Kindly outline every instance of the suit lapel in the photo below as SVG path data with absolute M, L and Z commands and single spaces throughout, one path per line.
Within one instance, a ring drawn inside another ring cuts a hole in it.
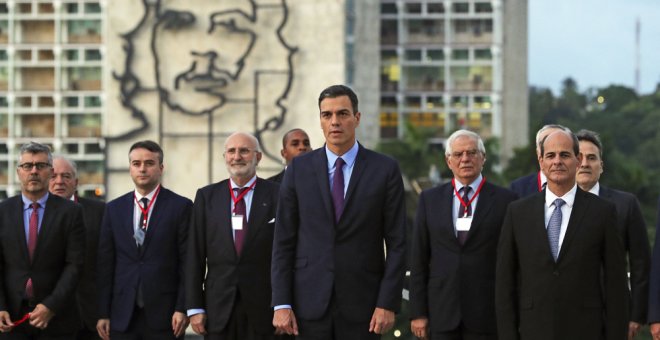
M 268 217 L 266 213 L 268 210 L 271 202 L 267 201 L 269 196 L 263 184 L 263 180 L 257 177 L 257 183 L 254 189 L 252 198 L 248 223 L 248 228 L 246 237 L 244 241 L 243 249 L 255 238 L 257 233 L 268 223 L 264 220 Z
M 440 221 L 441 232 L 446 235 L 446 239 L 451 240 L 456 249 L 460 248 L 459 242 L 455 230 L 453 219 L 453 208 L 454 190 L 451 183 L 446 183 L 436 192 L 438 196 L 431 198 L 430 202 L 438 202 L 439 206 L 431 211 L 431 216 L 426 220 L 431 221 Z
M 532 239 L 539 240 L 547 255 L 548 259 L 554 262 L 550 246 L 545 223 L 545 188 L 544 190 L 533 195 L 533 201 L 530 205 L 530 209 L 529 216 L 534 216 L 532 219 L 532 224 L 530 229 L 534 234 Z M 525 226 L 521 227 L 525 229 Z
M 238 258 L 235 247 L 234 240 L 234 235 L 232 225 L 232 213 L 231 208 L 232 204 L 228 180 L 228 179 L 220 182 L 214 187 L 215 193 L 213 194 L 218 196 L 217 202 L 207 202 L 213 205 L 213 208 L 208 217 L 207 225 L 218 225 L 219 229 L 217 232 L 218 240 L 220 249 L 228 249 L 227 254 L 231 254 L 233 262 Z M 218 221 L 215 223 L 210 221 Z M 210 246 L 215 246 L 211 244 Z
M 130 192 L 119 198 L 118 206 L 119 210 L 118 215 L 122 217 L 120 228 L 121 229 L 116 232 L 120 233 L 118 236 L 125 241 L 132 250 L 134 250 L 136 255 L 138 254 L 137 244 L 134 237 L 134 208 L 135 210 L 134 201 L 134 192 Z
M 313 165 L 315 172 L 317 182 L 323 201 L 323 205 L 331 221 L 334 221 L 334 211 L 331 199 L 331 197 L 328 173 L 328 163 L 327 158 L 325 152 L 325 146 L 316 150 L 313 161 Z
M 59 211 L 61 204 L 53 195 L 54 194 L 49 194 L 47 201 L 38 235 L 36 248 L 34 254 L 33 263 L 37 260 L 44 243 L 52 229 L 58 227 L 54 225 L 55 214 Z
M 366 161 L 367 156 L 365 150 L 362 146 L 358 144 L 359 148 L 356 157 L 354 166 L 349 181 L 349 183 L 345 199 L 343 216 L 345 215 L 347 209 L 351 206 L 350 202 L 349 202 L 354 193 L 362 175 L 366 172 L 366 169 L 369 163 Z
M 467 235 L 466 243 L 470 241 L 471 235 L 473 235 L 480 226 L 482 222 L 488 214 L 493 205 L 494 197 L 493 199 L 494 192 L 493 188 L 490 183 L 486 182 L 479 193 L 476 204 L 472 222 L 470 228 L 470 230 Z
M 12 221 L 17 221 L 16 227 L 14 229 L 16 233 L 16 237 L 19 242 L 19 248 L 22 253 L 22 256 L 25 260 L 27 265 L 29 266 L 29 257 L 27 245 L 27 240 L 25 234 L 24 207 L 21 194 L 10 199 L 16 199 L 15 209 L 9 209 L 10 219 Z
M 588 209 L 588 202 L 584 196 L 588 194 L 583 191 L 578 187 L 576 192 L 575 199 L 569 220 L 558 258 L 558 262 L 563 258 L 568 250 L 570 250 L 570 243 L 574 238 L 579 229 L 582 224 L 582 219 L 584 218 L 585 214 Z
M 161 186 L 161 188 L 157 196 L 151 211 L 151 215 L 148 219 L 147 232 L 146 230 L 145 238 L 142 249 L 143 253 L 147 249 L 151 239 L 155 238 L 154 234 L 161 232 L 159 229 L 163 228 L 163 224 L 161 222 L 163 214 L 167 211 L 168 207 L 169 198 L 169 194 L 166 189 Z

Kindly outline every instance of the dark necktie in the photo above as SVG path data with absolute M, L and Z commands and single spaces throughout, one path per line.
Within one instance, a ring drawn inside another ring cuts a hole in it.
M 562 221 L 562 217 L 561 206 L 566 203 L 562 199 L 558 198 L 554 201 L 555 209 L 552 213 L 548 223 L 547 230 L 548 237 L 551 251 L 554 259 L 556 261 L 558 257 L 559 249 L 559 241 Z
M 346 164 L 342 158 L 337 158 L 335 164 L 335 168 L 332 186 L 331 191 L 333 201 L 335 216 L 335 222 L 338 223 L 344 208 L 344 183 L 343 166 Z
M 143 197 L 140 201 L 142 207 L 141 212 L 140 218 L 138 222 L 140 227 L 136 229 L 135 234 L 136 232 L 135 238 L 138 244 L 138 248 L 143 245 L 146 234 L 147 228 L 147 224 L 146 222 L 148 218 L 148 206 L 149 198 Z
M 28 250 L 29 254 L 30 262 L 32 262 L 37 243 L 38 233 L 38 219 L 39 221 L 38 213 L 39 203 L 33 202 L 32 205 L 32 212 L 30 216 L 29 224 L 28 245 Z M 26 296 L 29 300 L 34 297 L 33 287 L 31 278 L 28 278 L 25 288 L 26 288 Z
M 472 213 L 471 205 L 469 198 L 469 194 L 471 187 L 465 185 L 461 190 L 464 192 L 462 197 L 463 203 L 467 204 L 467 207 L 461 204 L 461 209 L 459 209 L 459 214 L 458 218 L 471 217 Z M 460 245 L 463 245 L 467 239 L 468 231 L 457 231 L 457 235 L 458 239 Z
M 241 253 L 244 240 L 244 236 L 246 235 L 247 231 L 246 203 L 243 196 L 239 201 L 235 203 L 234 212 L 235 215 L 243 215 L 242 229 L 238 229 L 234 230 L 235 234 L 234 233 L 235 248 L 238 255 L 242 254 Z M 235 197 L 240 197 L 245 191 L 250 189 L 247 187 L 242 188 L 234 188 L 235 193 Z

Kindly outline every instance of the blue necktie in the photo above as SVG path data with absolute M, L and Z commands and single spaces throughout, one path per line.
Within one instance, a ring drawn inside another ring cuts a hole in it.
M 561 228 L 562 221 L 562 217 L 561 206 L 566 203 L 562 199 L 558 198 L 554 201 L 555 209 L 551 215 L 550 219 L 548 223 L 547 230 L 550 247 L 554 260 L 556 261 L 558 257 L 559 249 L 559 240 Z
M 335 216 L 335 222 L 338 223 L 344 208 L 344 183 L 343 166 L 346 164 L 342 158 L 337 158 L 335 163 L 335 167 L 333 181 L 331 191 L 333 201 Z

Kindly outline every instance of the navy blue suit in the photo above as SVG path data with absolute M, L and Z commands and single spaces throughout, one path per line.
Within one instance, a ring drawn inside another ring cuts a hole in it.
M 652 261 L 650 279 L 648 311 L 648 323 L 656 323 L 660 322 L 660 201 L 659 199 L 658 208 L 655 242 L 652 254 Z
M 107 204 L 102 225 L 98 254 L 97 284 L 99 292 L 99 318 L 109 318 L 111 331 L 122 332 L 126 331 L 133 316 L 136 305 L 138 285 L 142 285 L 144 310 L 149 328 L 157 330 L 171 329 L 171 319 L 175 311 L 185 313 L 184 296 L 184 273 L 187 233 L 192 204 L 190 200 L 162 187 L 153 206 L 142 250 L 139 251 L 134 238 L 134 192 L 132 191 L 112 201 Z
M 376 307 L 398 312 L 400 306 L 405 267 L 405 215 L 403 185 L 398 165 L 393 159 L 359 146 L 353 170 L 345 197 L 344 210 L 337 224 L 335 220 L 328 175 L 328 163 L 325 148 L 321 148 L 295 158 L 287 169 L 280 191 L 273 248 L 272 279 L 274 305 L 291 305 L 298 320 L 317 320 L 325 316 L 330 305 L 347 320 L 356 323 L 368 323 Z
M 518 178 L 511 182 L 510 186 L 510 190 L 517 194 L 519 198 L 523 198 L 534 194 L 539 192 L 539 185 L 538 180 L 539 172 L 534 172 L 534 173 Z

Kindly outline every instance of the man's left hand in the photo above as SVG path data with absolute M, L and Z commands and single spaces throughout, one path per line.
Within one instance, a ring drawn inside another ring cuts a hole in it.
M 37 304 L 33 311 L 30 314 L 30 325 L 36 328 L 41 329 L 45 329 L 48 325 L 49 322 L 55 314 L 47 307 L 42 304 Z
M 395 312 L 380 308 L 376 308 L 371 319 L 369 331 L 378 334 L 383 334 L 390 330 L 393 327 L 395 319 Z
M 172 326 L 173 332 L 175 337 L 180 337 L 185 331 L 189 323 L 189 319 L 185 313 L 175 311 L 172 317 Z

